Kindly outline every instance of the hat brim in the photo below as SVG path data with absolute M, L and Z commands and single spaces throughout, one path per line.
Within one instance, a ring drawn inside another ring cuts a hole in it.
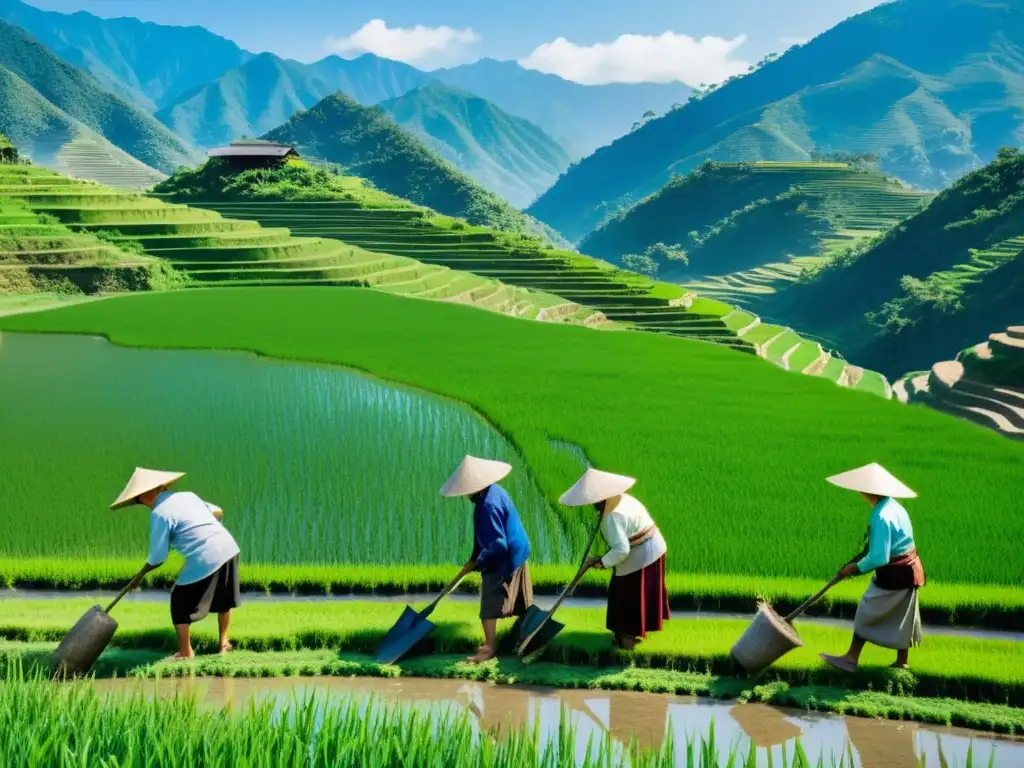
M 181 472 L 163 472 L 146 470 L 147 474 L 141 476 L 138 469 L 110 508 L 112 511 L 122 509 L 136 504 L 139 496 L 150 491 L 173 484 L 182 478 L 187 473 Z
M 470 461 L 464 461 L 440 489 L 440 494 L 445 497 L 452 498 L 467 496 L 477 493 L 500 481 L 510 474 L 513 468 L 510 464 L 498 461 L 477 459 Z

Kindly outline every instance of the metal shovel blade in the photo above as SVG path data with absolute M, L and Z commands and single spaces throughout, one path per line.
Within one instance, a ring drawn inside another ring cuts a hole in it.
M 390 664 L 395 662 L 431 633 L 435 629 L 435 625 L 407 605 L 398 620 L 385 636 L 378 649 L 376 659 L 378 663 Z
M 547 618 L 550 614 L 533 604 L 523 616 L 520 628 L 520 644 L 540 627 L 540 631 L 531 638 L 526 646 L 520 649 L 519 656 L 525 656 L 539 650 L 545 646 L 563 629 L 565 625 L 553 619 Z
M 62 674 L 75 675 L 86 675 L 113 638 L 118 625 L 114 619 L 97 605 L 88 610 L 72 628 L 59 645 L 54 654 L 54 671 Z

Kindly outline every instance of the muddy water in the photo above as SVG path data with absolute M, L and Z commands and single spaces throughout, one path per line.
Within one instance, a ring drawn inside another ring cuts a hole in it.
M 928 725 L 825 715 L 754 704 L 723 703 L 694 698 L 625 692 L 577 691 L 413 678 L 388 679 L 354 678 L 259 679 L 199 678 L 157 681 L 96 681 L 97 689 L 112 695 L 133 692 L 171 696 L 177 693 L 195 695 L 208 705 L 239 710 L 254 700 L 282 708 L 313 694 L 335 705 L 368 706 L 371 701 L 385 701 L 411 708 L 467 715 L 477 730 L 499 733 L 510 727 L 519 728 L 538 723 L 545 742 L 557 739 L 563 707 L 575 730 L 575 752 L 581 761 L 589 740 L 607 736 L 624 746 L 633 739 L 646 748 L 659 748 L 671 731 L 678 765 L 685 765 L 686 738 L 705 738 L 713 724 L 722 764 L 732 746 L 738 746 L 743 757 L 755 749 L 758 766 L 779 765 L 784 751 L 791 757 L 797 739 L 814 763 L 820 753 L 830 765 L 830 757 L 852 747 L 856 765 L 865 768 L 916 768 L 923 756 L 928 766 L 939 766 L 940 749 L 950 766 L 964 766 L 969 746 L 973 745 L 975 766 L 988 766 L 990 757 L 995 768 L 1018 768 L 1024 765 L 1024 742 L 983 733 Z

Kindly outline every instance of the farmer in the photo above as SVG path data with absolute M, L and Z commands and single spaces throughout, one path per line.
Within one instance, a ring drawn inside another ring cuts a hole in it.
M 466 659 L 473 663 L 481 663 L 496 655 L 497 619 L 522 616 L 533 603 L 532 586 L 527 562 L 530 552 L 530 543 L 511 498 L 497 483 L 511 472 L 512 467 L 506 463 L 467 456 L 440 490 L 442 497 L 458 497 L 467 496 L 474 506 L 474 545 L 470 559 L 463 568 L 460 576 L 479 569 L 482 577 L 480 616 L 484 634 L 484 643 L 476 654 Z
M 666 543 L 644 505 L 626 492 L 637 482 L 632 478 L 600 471 L 590 468 L 559 500 L 565 506 L 583 506 L 592 504 L 600 517 L 600 529 L 610 549 L 603 557 L 593 557 L 586 562 L 590 568 L 614 568 L 609 587 L 606 620 L 606 626 L 613 634 L 613 645 L 624 650 L 631 650 L 651 631 L 660 631 L 670 615 L 665 579 Z
M 819 655 L 829 664 L 846 672 L 856 672 L 861 652 L 866 642 L 896 650 L 897 658 L 892 667 L 907 669 L 909 648 L 920 644 L 922 635 L 917 590 L 925 584 L 925 571 L 916 550 L 911 522 L 907 512 L 895 499 L 900 498 L 916 498 L 916 494 L 880 465 L 872 464 L 828 478 L 828 482 L 842 488 L 859 492 L 872 508 L 865 549 L 839 571 L 842 578 L 874 571 L 872 582 L 859 602 L 855 617 L 853 638 L 849 649 L 844 656 Z
M 191 492 L 170 492 L 167 488 L 185 474 L 138 468 L 110 509 L 118 509 L 137 504 L 150 507 L 150 542 L 147 562 L 133 586 L 146 574 L 164 563 L 172 547 L 185 557 L 185 564 L 171 592 L 170 607 L 180 649 L 171 659 L 181 660 L 195 656 L 190 641 L 190 624 L 204 618 L 212 611 L 218 614 L 221 654 L 231 650 L 228 634 L 231 610 L 241 605 L 238 566 L 239 546 L 221 522 L 223 511 Z

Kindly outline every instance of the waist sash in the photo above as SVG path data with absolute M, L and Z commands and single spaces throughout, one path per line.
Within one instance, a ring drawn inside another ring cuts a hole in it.
M 926 582 L 926 577 L 923 564 L 915 548 L 904 554 L 891 557 L 888 564 L 879 568 L 875 571 L 874 582 L 878 587 L 888 590 L 899 590 L 923 587 Z
M 657 526 L 653 525 L 643 529 L 633 536 L 628 539 L 631 550 L 645 543 L 654 537 L 658 532 Z

